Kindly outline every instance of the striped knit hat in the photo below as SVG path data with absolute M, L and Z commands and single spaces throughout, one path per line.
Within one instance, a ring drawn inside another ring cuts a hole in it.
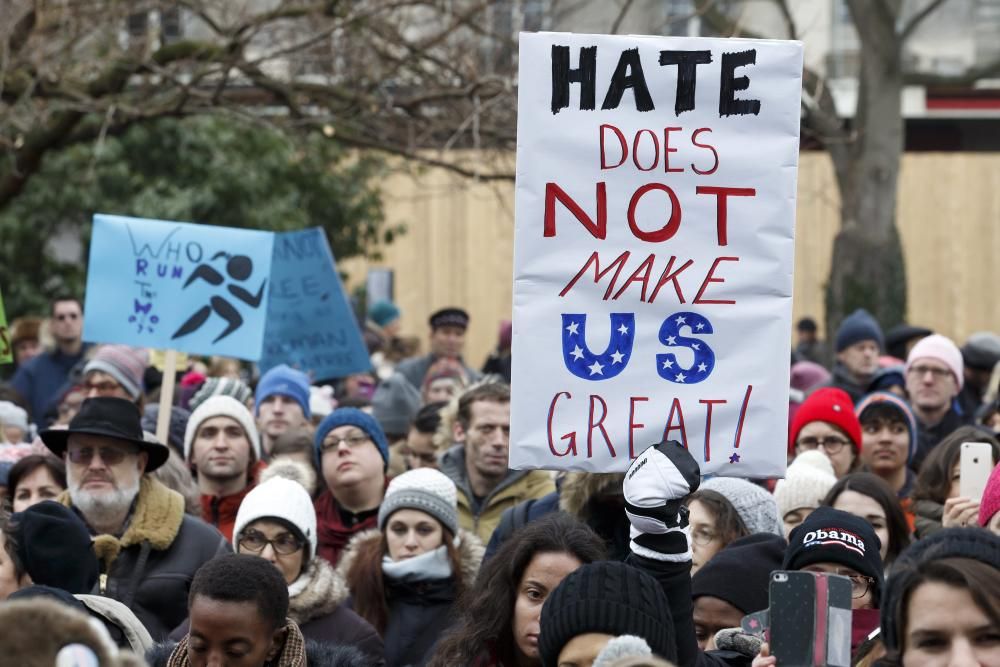
M 242 428 L 250 445 L 255 461 L 260 461 L 262 457 L 259 435 L 252 415 L 245 405 L 228 396 L 213 396 L 202 403 L 191 415 L 187 423 L 184 440 L 184 458 L 186 462 L 190 462 L 194 441 L 203 422 L 214 417 L 221 416 L 227 417 L 238 423 Z
M 906 401 L 894 393 L 883 391 L 878 391 L 867 395 L 858 402 L 855 408 L 855 412 L 860 422 L 864 423 L 866 412 L 871 413 L 871 409 L 877 406 L 884 406 L 890 408 L 899 415 L 901 421 L 905 423 L 909 432 L 909 445 L 907 462 L 911 462 L 915 453 L 918 434 L 918 429 L 914 413 Z
M 244 405 L 253 394 L 249 387 L 240 380 L 222 377 L 209 377 L 189 401 L 189 406 L 192 411 L 196 410 L 204 401 L 210 397 L 219 395 L 232 397 Z
M 100 347 L 84 368 L 84 375 L 96 371 L 109 375 L 119 383 L 134 402 L 143 394 L 143 379 L 145 371 L 149 363 L 148 351 L 123 345 L 105 345 Z

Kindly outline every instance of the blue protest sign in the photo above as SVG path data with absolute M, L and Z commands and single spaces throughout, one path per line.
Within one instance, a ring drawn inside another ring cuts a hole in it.
M 221 355 L 256 361 L 260 357 L 268 295 L 274 234 L 269 232 L 98 214 L 94 216 L 86 294 L 84 340 L 174 350 L 205 355 Z
M 309 373 L 316 379 L 340 377 L 371 369 L 369 356 L 354 316 L 348 304 L 324 231 L 318 227 L 305 230 L 275 234 L 271 271 L 271 288 L 263 350 L 259 363 L 262 373 L 279 364 L 284 363 Z

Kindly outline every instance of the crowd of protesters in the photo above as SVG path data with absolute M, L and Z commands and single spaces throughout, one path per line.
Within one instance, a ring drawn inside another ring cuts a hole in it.
M 901 324 L 887 332 L 863 309 L 842 320 L 832 341 L 819 341 L 815 321 L 802 319 L 791 359 L 788 430 L 772 434 L 777 448 L 787 446 L 789 467 L 783 480 L 703 478 L 695 460 L 675 441 L 651 442 L 624 474 L 509 470 L 511 324 L 501 323 L 496 348 L 482 366 L 463 356 L 470 316 L 460 308 L 445 308 L 430 315 L 428 349 L 400 336 L 401 309 L 386 300 L 369 305 L 362 327 L 373 370 L 339 378 L 314 378 L 285 365 L 258 372 L 235 360 L 186 358 L 178 375 L 165 438 L 156 438 L 163 365 L 144 349 L 84 343 L 81 301 L 56 298 L 45 317 L 17 317 L 10 330 L 15 362 L 0 389 L 0 665 L 318 666 L 563 667 L 738 665 L 764 667 L 780 663 L 762 636 L 743 627 L 743 618 L 767 609 L 771 572 L 797 570 L 843 575 L 850 581 L 852 665 L 1000 665 L 1000 336 L 983 331 L 958 344 L 925 328 Z M 987 443 L 994 468 L 981 497 L 962 497 L 960 450 L 968 442 Z

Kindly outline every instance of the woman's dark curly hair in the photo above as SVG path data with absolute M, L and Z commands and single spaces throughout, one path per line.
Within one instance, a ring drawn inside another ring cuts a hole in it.
M 441 641 L 428 667 L 452 667 L 456 665 L 474 665 L 492 651 L 502 665 L 516 665 L 513 625 L 513 611 L 522 577 L 532 559 L 539 553 L 564 553 L 572 555 L 584 564 L 606 559 L 605 545 L 600 537 L 589 527 L 567 514 L 559 511 L 534 521 L 514 533 L 482 567 L 475 587 L 466 591 L 458 602 L 456 617 L 460 619 L 456 627 Z

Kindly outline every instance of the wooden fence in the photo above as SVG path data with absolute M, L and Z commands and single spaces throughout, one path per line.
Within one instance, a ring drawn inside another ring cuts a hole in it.
M 363 283 L 368 267 L 390 268 L 396 273 L 396 301 L 403 311 L 403 333 L 420 336 L 426 346 L 427 314 L 445 305 L 462 305 L 472 318 L 466 354 L 471 365 L 480 365 L 496 341 L 498 322 L 511 317 L 513 238 L 513 184 L 488 184 L 459 177 L 438 169 L 391 176 L 384 185 L 387 221 L 406 224 L 407 232 L 381 251 L 383 258 L 378 264 L 357 258 L 342 263 L 350 288 Z M 914 153 L 904 156 L 899 192 L 898 219 L 907 264 L 908 320 L 956 338 L 959 343 L 976 330 L 1000 331 L 1000 308 L 994 307 L 992 289 L 998 280 L 994 266 L 1000 254 L 1000 153 Z M 799 167 L 793 316 L 812 315 L 823 327 L 823 291 L 829 268 L 832 241 L 838 226 L 838 196 L 829 160 L 823 152 L 802 153 Z

